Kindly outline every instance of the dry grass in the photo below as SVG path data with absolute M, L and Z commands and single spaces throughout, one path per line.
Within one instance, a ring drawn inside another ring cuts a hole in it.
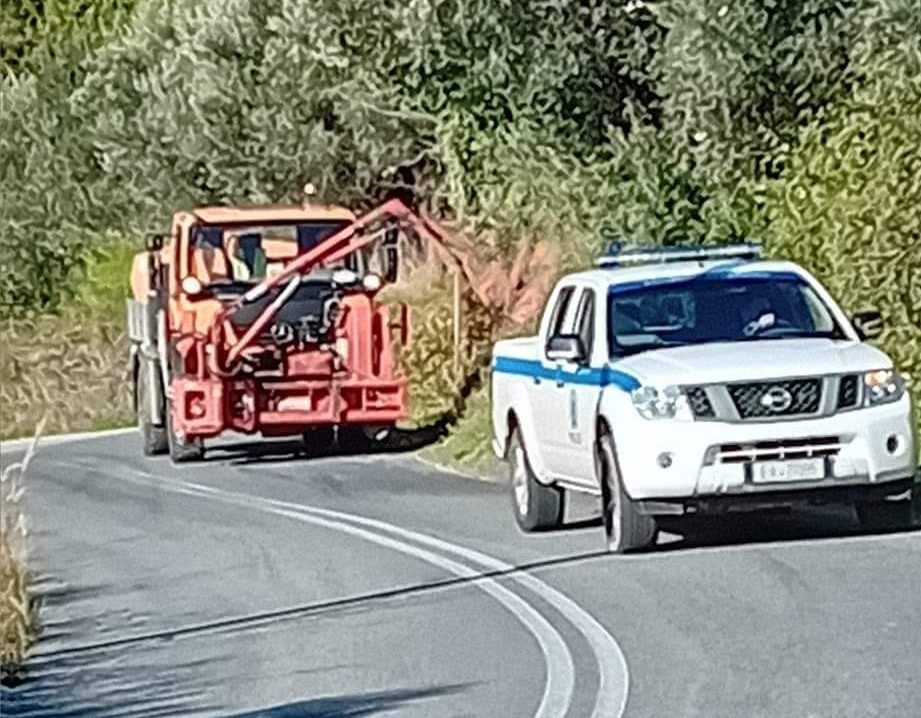
M 40 424 L 23 460 L 4 468 L 0 477 L 0 679 L 4 683 L 15 682 L 20 676 L 27 653 L 39 631 L 39 602 L 30 590 L 31 577 L 28 568 L 28 525 L 21 506 L 21 500 L 25 491 L 24 482 L 29 465 L 34 455 L 41 429 Z
M 65 306 L 60 314 L 3 320 L 0 326 L 0 404 L 3 408 L 0 439 L 28 436 L 43 417 L 47 417 L 45 431 L 54 433 L 101 429 L 130 424 L 133 416 L 129 386 L 126 380 L 128 344 L 125 334 L 124 304 L 132 247 L 124 243 L 105 247 L 91 264 L 80 294 Z
M 4 347 L 0 361 L 0 403 L 4 407 L 0 438 L 26 436 L 42 417 L 47 416 L 47 431 L 54 433 L 108 428 L 130 422 L 132 414 L 126 376 L 128 350 L 123 331 L 105 323 L 93 325 L 85 320 L 67 316 L 45 316 L 31 321 L 8 322 L 0 333 Z

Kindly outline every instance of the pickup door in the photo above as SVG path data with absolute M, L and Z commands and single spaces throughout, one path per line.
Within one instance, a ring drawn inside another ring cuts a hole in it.
M 545 467 L 552 476 L 587 485 L 594 485 L 594 451 L 593 446 L 596 414 L 600 389 L 601 363 L 595 346 L 596 324 L 596 291 L 590 286 L 569 285 L 560 289 L 540 347 L 542 371 L 531 387 L 535 427 Z M 579 336 L 586 351 L 586 361 L 551 360 L 547 355 L 549 340 L 559 334 Z

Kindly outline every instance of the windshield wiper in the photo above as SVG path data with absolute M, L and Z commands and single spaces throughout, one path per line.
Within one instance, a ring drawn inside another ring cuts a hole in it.
M 782 330 L 775 334 L 759 334 L 751 336 L 741 337 L 736 341 L 773 341 L 786 339 L 813 338 L 832 339 L 839 338 L 832 332 L 817 332 L 802 330 Z

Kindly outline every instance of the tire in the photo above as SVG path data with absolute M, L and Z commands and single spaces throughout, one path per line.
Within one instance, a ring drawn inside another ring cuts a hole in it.
M 169 450 L 167 427 L 154 425 L 150 410 L 151 386 L 150 387 L 149 373 L 144 361 L 140 362 L 136 382 L 136 397 L 138 426 L 142 440 L 142 451 L 145 456 L 162 455 Z
M 347 426 L 340 426 L 338 430 L 338 444 L 341 451 L 347 454 L 358 454 L 369 453 L 387 446 L 387 440 L 392 430 L 392 426 L 360 426 L 351 425 Z M 376 438 L 376 434 L 383 434 L 380 438 Z
M 172 411 L 172 406 L 169 406 L 167 414 L 168 438 L 169 452 L 171 460 L 176 463 L 184 463 L 198 461 L 202 460 L 204 456 L 204 444 L 201 438 L 189 439 L 177 435 L 173 428 Z
M 520 430 L 516 427 L 513 431 L 509 442 L 508 457 L 512 504 L 517 525 L 525 532 L 535 532 L 559 527 L 562 523 L 564 507 L 564 492 L 558 487 L 544 485 L 538 481 L 531 467 L 521 436 Z
M 912 501 L 911 497 L 895 501 L 862 501 L 854 502 L 858 518 L 862 528 L 871 532 L 881 532 L 905 530 L 911 528 L 913 523 L 912 510 Z
M 609 435 L 604 435 L 599 439 L 597 457 L 602 496 L 602 514 L 608 550 L 613 553 L 622 554 L 647 549 L 655 543 L 659 531 L 654 517 L 640 513 L 635 503 L 625 492 L 616 453 L 612 439 Z
M 305 452 L 310 456 L 317 456 L 329 454 L 333 452 L 336 441 L 336 432 L 334 426 L 318 426 L 307 429 L 303 432 L 303 442 Z

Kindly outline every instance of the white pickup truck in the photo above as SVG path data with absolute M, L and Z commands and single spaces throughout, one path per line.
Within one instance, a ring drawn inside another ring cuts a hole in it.
M 560 525 L 565 490 L 599 495 L 609 548 L 616 553 L 645 548 L 656 541 L 658 516 L 790 506 L 803 502 L 853 502 L 863 525 L 873 529 L 909 523 L 917 441 L 909 393 L 888 356 L 863 341 L 879 333 L 882 323 L 878 312 L 864 312 L 849 319 L 816 279 L 795 263 L 762 260 L 757 244 L 707 249 L 619 250 L 601 260 L 598 269 L 567 276 L 553 289 L 536 336 L 497 342 L 493 350 L 491 384 L 494 451 L 509 463 L 516 521 L 527 532 Z

